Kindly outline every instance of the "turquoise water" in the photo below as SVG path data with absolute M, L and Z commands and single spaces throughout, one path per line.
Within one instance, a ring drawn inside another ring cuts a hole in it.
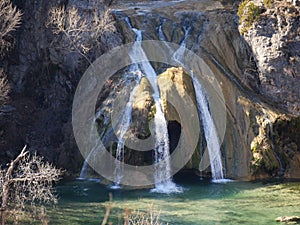
M 54 208 L 48 209 L 49 224 L 101 224 L 108 200 L 108 195 L 111 191 L 113 195 L 113 208 L 109 220 L 114 224 L 118 224 L 118 220 L 123 217 L 124 209 L 136 210 L 146 210 L 151 204 L 155 210 L 160 211 L 160 217 L 163 222 L 176 225 L 193 225 L 228 224 L 232 225 L 237 224 L 247 224 L 251 225 L 258 224 L 279 224 L 274 220 L 279 216 L 290 216 L 295 215 L 300 216 L 300 182 L 286 183 L 267 183 L 269 184 L 246 182 L 232 182 L 225 184 L 214 184 L 207 180 L 199 180 L 199 178 L 191 177 L 188 182 L 184 182 L 182 178 L 175 181 L 184 188 L 184 193 L 167 195 L 163 194 L 152 193 L 148 190 L 112 190 L 105 186 L 93 181 L 76 181 L 63 184 L 57 188 L 60 197 L 59 204 Z

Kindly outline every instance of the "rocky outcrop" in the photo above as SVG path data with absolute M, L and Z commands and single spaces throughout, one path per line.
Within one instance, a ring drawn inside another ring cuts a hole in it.
M 300 49 L 300 24 L 299 20 L 300 14 L 300 7 L 287 2 L 288 1 L 273 1 L 268 5 L 264 5 L 263 1 L 254 1 L 254 4 L 260 7 L 261 13 L 257 21 L 253 23 L 252 27 L 247 30 L 244 34 L 245 39 L 249 44 L 251 46 L 258 69 L 259 74 L 258 78 L 259 84 L 259 92 L 263 95 L 265 95 L 272 99 L 281 108 L 291 113 L 300 116 L 300 105 L 299 100 L 300 94 L 298 86 L 300 85 Z
M 233 12 L 219 10 L 202 13 L 183 11 L 176 13 L 175 20 L 171 22 L 164 15 L 159 19 L 162 29 L 167 41 L 180 43 L 184 35 L 184 29 L 190 28 L 187 40 L 187 47 L 200 55 L 208 65 L 220 83 L 226 104 L 227 114 L 226 130 L 222 147 L 223 159 L 228 177 L 243 179 L 255 179 L 276 176 L 297 177 L 298 172 L 290 173 L 292 171 L 299 171 L 297 154 L 299 147 L 287 137 L 280 137 L 276 134 L 283 128 L 277 129 L 277 122 L 284 117 L 284 121 L 295 120 L 293 116 L 286 115 L 287 110 L 294 113 L 298 112 L 297 108 L 289 107 L 283 96 L 287 95 L 285 99 L 294 99 L 292 104 L 296 105 L 300 102 L 293 97 L 298 95 L 297 88 L 295 84 L 296 79 L 290 77 L 286 79 L 278 72 L 269 75 L 261 70 L 261 65 L 256 57 L 262 57 L 258 50 L 257 45 L 267 43 L 263 41 L 259 41 L 253 45 L 255 39 L 247 39 L 250 47 L 240 35 L 236 21 L 239 20 Z M 143 30 L 145 36 L 153 38 L 153 32 L 158 36 L 157 32 L 154 28 L 159 26 L 157 20 L 160 16 L 150 12 L 148 16 L 140 14 L 136 16 L 134 11 L 129 11 L 130 19 L 136 27 Z M 275 92 L 263 89 L 271 83 L 269 79 L 276 79 L 283 85 L 277 85 L 277 91 L 282 97 L 274 97 Z M 168 104 L 164 103 L 166 117 L 173 120 L 179 121 L 177 112 Z M 290 149 L 293 153 L 291 157 L 282 156 L 283 148 Z M 288 147 L 277 147 L 278 143 L 285 140 Z M 280 64 L 272 64 L 274 68 L 281 70 Z M 167 88 L 172 87 L 172 82 L 165 82 Z M 292 64 L 290 68 L 297 69 L 297 64 Z M 294 49 L 286 49 L 293 54 Z M 162 98 L 167 95 L 162 92 Z M 298 129 L 295 124 L 292 129 Z M 170 12 L 170 17 L 175 16 Z M 281 61 L 280 57 L 275 59 Z M 285 44 L 291 43 L 288 40 Z M 172 81 L 172 76 L 168 79 Z M 247 35 L 251 34 L 250 30 Z M 226 18 L 221 20 L 218 18 Z
M 168 101 L 171 97 L 172 93 L 175 91 L 181 99 L 185 99 L 187 94 L 192 100 L 195 105 L 196 105 L 195 93 L 191 77 L 185 72 L 182 67 L 176 68 L 172 66 L 158 76 L 158 85 L 160 90 L 160 94 L 163 108 L 165 115 L 167 121 L 176 121 L 181 124 L 181 120 L 176 110 L 172 104 Z
M 149 121 L 154 117 L 155 111 L 154 101 L 152 97 L 153 91 L 151 86 L 148 80 L 144 77 L 143 77 L 140 82 L 138 90 L 136 94 L 136 98 L 133 106 L 132 119 L 133 123 L 131 127 L 132 127 L 133 133 L 139 138 L 145 138 L 149 136 L 150 136 Z
M 172 152 L 177 146 L 178 140 L 182 134 L 182 129 L 184 129 L 184 123 L 191 119 L 191 117 L 185 118 L 181 118 L 176 107 L 187 107 L 184 109 L 188 110 L 188 106 L 181 104 L 176 104 L 175 102 L 184 100 L 187 104 L 187 99 L 191 99 L 190 104 L 192 104 L 196 107 L 197 106 L 194 87 L 191 76 L 184 71 L 182 67 L 177 68 L 175 67 L 171 67 L 164 72 L 159 75 L 157 80 L 160 91 L 161 101 L 163 108 L 166 120 L 168 121 L 169 126 L 168 126 L 170 142 L 170 148 Z M 201 156 L 200 155 L 200 151 L 196 148 L 192 157 L 184 168 L 185 169 L 198 169 Z M 202 140 L 201 138 L 197 146 L 199 146 Z M 192 130 L 190 127 L 187 129 Z M 190 113 L 189 116 L 193 116 Z M 177 99 L 180 98 L 180 100 Z
M 299 7 L 287 1 L 274 1 L 270 2 L 257 0 L 259 1 L 248 1 L 244 8 L 251 4 L 258 8 L 257 14 L 257 18 L 243 33 L 245 39 L 249 44 L 253 52 L 253 56 L 257 66 L 258 75 L 255 80 L 257 81 L 256 89 L 260 95 L 271 100 L 268 104 L 269 109 L 258 115 L 251 121 L 257 123 L 258 131 L 250 146 L 253 154 L 252 167 L 254 177 L 259 178 L 263 178 L 271 176 L 281 176 L 291 178 L 299 178 L 300 167 L 299 160 L 299 145 L 297 136 L 299 127 L 297 123 L 299 119 L 300 105 L 299 99 L 300 93 L 297 87 L 299 86 L 300 65 L 299 50 L 300 42 L 299 31 L 299 18 L 300 14 Z M 283 130 L 289 130 L 288 135 L 283 136 Z M 240 11 L 243 10 L 240 6 Z
M 91 5 L 97 1 L 70 1 L 13 1 L 22 12 L 22 22 L 16 33 L 16 44 L 14 50 L 0 61 L 0 67 L 3 68 L 12 87 L 11 100 L 6 104 L 15 109 L 0 117 L 0 164 L 8 162 L 16 156 L 26 143 L 30 151 L 43 155 L 48 160 L 65 169 L 72 174 L 79 171 L 83 160 L 77 147 L 73 134 L 71 120 L 72 100 L 78 82 L 80 78 L 89 64 L 78 52 L 67 52 L 63 51 L 62 42 L 57 42 L 62 36 L 53 34 L 50 28 L 46 28 L 50 8 L 65 6 L 67 9 L 73 6 L 77 8 L 80 15 L 86 15 L 91 12 Z M 118 33 L 111 33 L 102 35 L 100 46 L 87 53 L 87 56 L 91 61 L 108 49 L 121 43 Z M 103 10 L 105 6 L 101 3 L 98 10 Z
M 144 40 L 153 39 L 158 40 L 162 32 L 166 41 L 180 44 L 188 28 L 190 30 L 185 45 L 202 58 L 214 75 L 214 80 L 220 87 L 225 100 L 226 114 L 226 129 L 221 150 L 227 177 L 246 180 L 276 176 L 291 178 L 300 178 L 299 107 L 299 15 L 299 7 L 276 2 L 274 7 L 267 8 L 262 5 L 262 13 L 254 26 L 241 36 L 238 30 L 238 20 L 235 9 L 229 5 L 223 5 L 218 1 L 196 2 L 187 1 L 163 2 L 136 5 L 119 1 L 114 7 L 119 10 L 114 11 L 117 31 L 104 34 L 101 38 L 101 44 L 89 51 L 88 57 L 91 61 L 112 47 L 134 41 L 136 35 L 129 28 L 124 17 L 128 17 L 133 27 L 142 30 Z M 25 143 L 29 144 L 30 149 L 46 156 L 47 159 L 67 169 L 73 173 L 79 170 L 82 160 L 72 133 L 71 118 L 72 100 L 78 81 L 89 64 L 81 55 L 75 52 L 63 53 L 54 44 L 54 40 L 60 40 L 45 25 L 49 10 L 52 6 L 65 5 L 67 9 L 74 5 L 78 8 L 80 15 L 85 15 L 91 11 L 94 1 L 73 0 L 52 2 L 38 1 L 19 1 L 15 4 L 24 11 L 23 23 L 18 32 L 15 51 L 0 62 L 0 66 L 4 69 L 13 87 L 12 99 L 7 108 L 12 109 L 6 112 L 0 111 L 0 150 L 0 159 L 6 162 L 13 158 Z M 175 144 L 180 134 L 182 122 L 177 111 L 168 100 L 173 91 L 184 99 L 188 95 L 195 104 L 195 92 L 190 78 L 183 70 L 172 65 L 163 65 L 159 63 L 152 63 L 159 74 L 158 82 L 165 115 L 169 123 L 169 134 Z M 115 101 L 126 103 L 134 81 L 125 82 L 122 71 L 107 80 L 98 98 L 96 109 L 98 130 L 101 136 L 108 135 L 106 146 L 112 153 L 116 150 L 116 136 L 113 131 L 111 121 L 112 107 Z M 132 116 L 131 134 L 139 138 L 147 138 L 151 131 L 149 124 L 155 112 L 151 88 L 146 78 L 142 78 L 133 109 Z M 137 166 L 152 163 L 152 152 L 139 154 L 127 148 L 126 161 Z M 198 169 L 200 159 L 199 146 L 206 147 L 203 136 L 193 158 L 185 168 Z M 216 127 L 223 123 L 216 122 Z M 99 10 L 105 9 L 102 4 Z
M 293 223 L 297 222 L 296 223 L 300 221 L 300 217 L 296 216 L 281 216 L 275 219 L 277 222 Z
M 279 116 L 275 121 L 273 127 L 273 131 L 275 136 L 274 141 L 275 149 L 278 153 L 284 170 L 284 177 L 289 178 L 300 178 L 300 163 L 299 159 L 300 151 L 299 152 L 300 146 L 300 121 L 299 117 L 291 116 L 290 117 L 284 116 Z

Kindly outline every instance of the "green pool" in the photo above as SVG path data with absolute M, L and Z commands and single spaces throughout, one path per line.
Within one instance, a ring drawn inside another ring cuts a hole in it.
M 65 183 L 57 188 L 60 197 L 59 204 L 54 208 L 48 209 L 49 224 L 101 224 L 104 215 L 109 193 L 113 193 L 113 208 L 108 221 L 118 225 L 118 220 L 123 217 L 124 209 L 135 210 L 133 209 L 146 210 L 152 204 L 154 209 L 161 212 L 160 217 L 162 221 L 171 225 L 193 225 L 228 224 L 232 225 L 237 224 L 246 224 L 250 225 L 263 224 L 270 225 L 279 223 L 274 221 L 277 216 L 300 216 L 300 182 L 283 183 L 275 182 L 264 184 L 260 182 L 240 182 L 236 181 L 223 184 L 214 184 L 207 180 L 199 180 L 199 178 L 193 177 L 189 178 L 187 183 L 187 177 L 176 179 L 176 183 L 180 185 L 184 188 L 184 192 L 179 194 L 173 194 L 169 195 L 152 193 L 148 190 L 112 190 L 105 186 L 93 181 L 77 181 Z

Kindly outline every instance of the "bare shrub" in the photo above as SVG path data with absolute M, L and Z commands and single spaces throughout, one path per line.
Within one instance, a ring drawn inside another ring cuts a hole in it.
M 147 212 L 139 211 L 135 211 L 129 214 L 128 217 L 128 224 L 131 225 L 163 225 L 163 224 L 160 220 L 160 212 L 153 209 L 153 205 L 150 205 Z
M 44 162 L 42 157 L 35 155 L 30 156 L 30 155 L 25 146 L 19 155 L 9 164 L 7 169 L 0 169 L 0 187 L 1 219 L 3 225 L 8 214 L 17 212 L 18 211 L 26 211 L 26 209 L 34 210 L 36 206 L 46 204 L 57 203 L 57 199 L 53 191 L 53 183 L 59 180 L 62 173 L 61 169 L 57 169 L 47 162 Z
M 106 225 L 107 222 L 112 208 L 113 206 L 113 202 L 112 193 L 109 193 L 109 203 L 106 207 L 106 212 L 105 214 L 102 222 L 101 225 Z
M 22 14 L 20 10 L 13 6 L 10 0 L 0 0 L 0 56 L 2 56 L 9 50 L 13 47 L 15 40 L 11 33 L 13 31 L 18 27 L 20 26 L 21 22 L 21 18 Z
M 0 106 L 4 104 L 8 101 L 9 98 L 10 86 L 5 75 L 4 74 L 1 68 L 0 69 Z
M 165 224 L 160 221 L 160 211 L 155 211 L 152 204 L 148 207 L 147 211 L 143 211 L 137 210 L 132 211 L 126 208 L 124 211 L 124 221 L 123 225 L 163 225 Z M 110 215 L 111 209 L 112 211 L 113 205 L 112 195 L 110 192 L 109 197 L 109 201 L 107 205 L 106 206 L 106 212 L 102 221 L 101 225 L 106 225 Z M 111 224 L 113 223 L 109 223 L 107 224 Z M 168 225 L 167 223 L 164 225 Z M 120 223 L 121 222 L 117 223 L 120 224 Z
M 62 7 L 53 7 L 50 11 L 48 20 L 46 26 L 51 28 L 53 33 L 59 36 L 54 41 L 58 47 L 64 50 L 71 52 L 75 51 L 82 55 L 86 55 L 90 50 L 92 48 L 100 45 L 101 37 L 105 31 L 109 31 L 113 32 L 115 29 L 113 21 L 110 14 L 110 10 L 108 9 L 101 11 L 96 4 L 93 9 L 89 11 L 87 15 L 82 15 L 79 13 L 77 8 L 73 7 L 68 8 Z

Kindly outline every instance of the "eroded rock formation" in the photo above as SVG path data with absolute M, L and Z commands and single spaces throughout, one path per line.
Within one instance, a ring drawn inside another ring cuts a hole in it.
M 250 29 L 243 38 L 238 31 L 238 18 L 234 7 L 211 1 L 192 3 L 185 1 L 177 3 L 168 2 L 155 4 L 145 1 L 137 6 L 129 2 L 124 3 L 120 2 L 113 6 L 118 10 L 114 12 L 116 31 L 103 35 L 100 47 L 92 49 L 88 56 L 92 60 L 113 47 L 136 40 L 135 35 L 129 28 L 125 18 L 129 19 L 132 26 L 142 30 L 144 40 L 159 39 L 159 27 L 167 41 L 179 44 L 183 39 L 186 29 L 190 29 L 186 41 L 186 46 L 201 57 L 213 73 L 216 81 L 220 86 L 225 100 L 226 112 L 226 130 L 221 149 L 227 177 L 239 179 L 250 179 L 277 176 L 292 178 L 300 178 L 299 73 L 299 6 L 289 7 L 281 5 L 269 9 L 262 14 L 254 29 Z M 73 1 L 55 3 L 21 1 L 17 3 L 24 13 L 23 23 L 17 34 L 17 45 L 14 51 L 0 62 L 13 86 L 9 112 L 0 111 L 1 159 L 5 162 L 14 157 L 22 146 L 27 142 L 31 151 L 37 151 L 58 165 L 68 169 L 73 174 L 79 171 L 82 160 L 72 134 L 71 117 L 72 100 L 78 82 L 89 64 L 78 53 L 57 54 L 58 49 L 53 46 L 54 35 L 45 25 L 49 9 L 54 5 L 64 4 L 68 7 L 75 6 L 79 8 L 80 13 L 88 13 L 91 7 L 87 1 Z M 187 94 L 195 101 L 194 90 L 190 78 L 182 69 L 153 63 L 159 75 L 158 81 L 166 119 L 171 123 L 177 121 L 169 129 L 180 129 L 181 121 L 176 110 L 166 100 L 171 91 L 175 90 L 182 97 Z M 111 131 L 111 117 L 113 101 L 121 94 L 127 98 L 132 86 L 126 84 L 120 73 L 107 80 L 99 96 L 96 111 L 99 115 L 97 121 L 99 134 L 104 135 Z M 141 138 L 147 138 L 151 131 L 149 124 L 155 112 L 150 86 L 146 79 L 142 78 L 132 114 L 133 122 L 131 128 L 132 134 Z M 137 165 L 153 163 L 151 153 L 135 155 L 134 151 L 128 151 L 127 161 Z M 198 148 L 186 168 L 198 169 L 200 157 Z M 107 148 L 114 152 L 116 137 L 113 131 L 107 141 Z M 201 145 L 205 147 L 206 142 L 200 139 Z

